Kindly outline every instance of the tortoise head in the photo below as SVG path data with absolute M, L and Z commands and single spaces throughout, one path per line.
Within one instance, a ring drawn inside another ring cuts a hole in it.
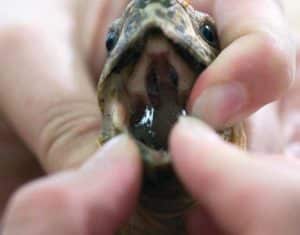
M 195 10 L 191 7 L 186 7 L 176 0 L 134 0 L 129 3 L 122 17 L 116 20 L 108 32 L 107 41 L 107 60 L 100 78 L 98 86 L 98 97 L 100 108 L 103 114 L 102 130 L 99 142 L 103 143 L 121 133 L 127 133 L 135 140 L 141 151 L 141 156 L 144 163 L 144 183 L 142 201 L 143 207 L 153 211 L 158 214 L 167 214 L 180 211 L 188 206 L 192 201 L 183 199 L 187 196 L 174 175 L 171 163 L 171 158 L 168 152 L 168 136 L 174 124 L 180 115 L 190 115 L 185 108 L 188 97 L 196 79 L 216 57 L 219 51 L 215 22 L 206 14 Z M 234 141 L 236 134 L 235 128 L 229 128 L 219 133 L 227 140 Z

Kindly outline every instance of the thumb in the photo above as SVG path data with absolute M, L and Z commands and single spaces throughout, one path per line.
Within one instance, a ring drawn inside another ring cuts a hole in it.
M 99 124 L 101 119 L 98 107 L 95 89 L 85 61 L 75 44 L 76 39 L 73 31 L 76 26 L 76 18 L 72 16 L 68 1 L 44 1 L 40 3 L 35 2 L 22 4 L 15 9 L 15 4 L 6 3 L 7 11 L 11 13 L 8 18 L 6 14 L 0 16 L 0 112 L 23 140 L 36 155 L 43 166 L 49 172 L 57 171 L 65 168 L 78 167 L 97 150 L 96 140 L 99 130 Z M 8 25 L 2 24 L 6 21 Z
M 261 185 L 260 176 L 263 176 L 261 168 L 256 159 L 249 158 L 247 153 L 243 152 L 232 146 L 224 142 L 206 126 L 196 119 L 188 118 L 181 118 L 171 134 L 170 147 L 171 154 L 173 158 L 175 169 L 184 184 L 198 202 L 200 207 L 208 211 L 208 212 L 221 228 L 234 234 L 244 234 L 241 232 L 247 230 L 248 222 L 252 220 L 253 204 L 252 202 L 256 200 L 257 196 L 261 196 L 258 192 Z
M 99 151 L 84 165 L 80 169 L 65 171 L 26 185 L 15 194 L 8 206 L 4 221 L 4 227 L 3 232 L 8 235 L 12 234 L 17 235 L 41 234 L 46 235 L 54 234 L 75 235 L 84 234 L 88 235 L 97 234 L 114 234 L 128 219 L 135 208 L 140 188 L 141 168 L 139 153 L 134 143 L 127 136 L 119 136 L 109 142 Z

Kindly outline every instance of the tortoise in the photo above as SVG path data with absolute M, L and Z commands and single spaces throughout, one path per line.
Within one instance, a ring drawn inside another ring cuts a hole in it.
M 181 235 L 186 234 L 184 219 L 185 212 L 196 204 L 180 183 L 172 169 L 171 157 L 168 151 L 168 135 L 174 124 L 180 116 L 190 115 L 185 107 L 188 97 L 196 79 L 214 60 L 220 51 L 215 23 L 209 15 L 196 10 L 190 5 L 183 1 L 177 0 L 131 0 L 121 17 L 115 20 L 109 30 L 106 41 L 107 59 L 98 84 L 98 96 L 99 106 L 103 116 L 101 133 L 98 141 L 100 146 L 115 136 L 124 133 L 128 134 L 136 143 L 139 148 L 143 162 L 144 169 L 143 184 L 138 208 L 128 223 L 117 233 L 124 235 L 136 235 L 140 234 L 149 235 Z M 234 143 L 242 148 L 246 148 L 246 138 L 242 124 L 236 124 L 235 126 L 217 131 L 224 140 Z

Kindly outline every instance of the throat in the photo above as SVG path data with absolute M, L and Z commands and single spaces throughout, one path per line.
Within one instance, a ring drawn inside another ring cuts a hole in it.
M 131 118 L 131 131 L 134 137 L 146 145 L 156 150 L 168 150 L 168 139 L 170 131 L 177 120 L 179 116 L 186 114 L 184 107 L 184 103 L 180 102 L 178 91 L 178 80 L 179 78 L 177 72 L 163 56 L 158 59 L 154 60 L 152 64 L 149 67 L 148 73 L 146 77 L 147 97 L 147 102 L 139 107 Z
M 169 134 L 178 117 L 187 113 L 185 109 L 186 101 L 194 83 L 197 73 L 191 69 L 190 65 L 177 52 L 172 43 L 164 37 L 158 36 L 153 36 L 148 39 L 144 50 L 140 58 L 134 67 L 132 73 L 128 76 L 127 91 L 130 98 L 130 108 L 131 112 L 129 116 L 129 130 L 137 140 L 154 150 L 161 151 L 166 151 L 168 148 L 168 142 Z

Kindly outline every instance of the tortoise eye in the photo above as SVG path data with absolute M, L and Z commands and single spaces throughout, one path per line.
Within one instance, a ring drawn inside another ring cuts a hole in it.
M 214 47 L 217 47 L 218 45 L 218 38 L 216 30 L 211 24 L 207 23 L 200 26 L 199 31 L 200 35 L 204 38 L 207 43 Z
M 117 34 L 119 33 L 113 30 L 110 30 L 108 33 L 106 41 L 106 48 L 108 52 L 112 51 L 118 41 L 119 34 Z

